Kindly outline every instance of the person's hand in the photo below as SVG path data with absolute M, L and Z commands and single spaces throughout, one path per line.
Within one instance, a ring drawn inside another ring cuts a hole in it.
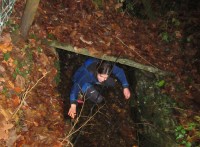
M 130 95 L 130 91 L 129 88 L 124 88 L 123 91 L 125 98 L 125 99 L 129 99 L 131 94 Z
M 68 115 L 72 118 L 74 118 L 76 115 L 76 104 L 71 104 L 71 106 L 69 110 Z

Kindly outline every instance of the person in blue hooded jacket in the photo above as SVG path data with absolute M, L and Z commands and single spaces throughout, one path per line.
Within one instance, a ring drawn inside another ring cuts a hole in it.
M 95 85 L 100 85 L 109 87 L 109 86 L 113 87 L 115 83 L 113 78 L 109 76 L 112 74 L 119 80 L 123 88 L 123 93 L 125 97 L 125 99 L 129 99 L 130 98 L 130 94 L 129 85 L 128 83 L 123 69 L 107 61 L 104 61 L 93 58 L 88 58 L 84 63 L 75 73 L 72 80 L 73 80 L 73 85 L 70 94 L 70 102 L 71 106 L 69 110 L 68 115 L 73 118 L 76 116 L 77 99 L 80 92 L 84 95 L 86 101 L 88 99 L 93 102 L 97 104 L 102 102 L 105 98 L 101 95 L 101 91 L 98 91 L 95 87 L 97 86 Z

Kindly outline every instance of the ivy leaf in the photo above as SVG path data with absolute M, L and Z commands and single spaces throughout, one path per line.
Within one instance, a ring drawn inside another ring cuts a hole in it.
M 188 129 L 189 131 L 193 130 L 196 126 L 196 124 L 194 123 L 189 123 Z
M 191 147 L 193 145 L 189 142 L 188 141 L 185 145 L 187 146 L 185 147 Z
M 186 134 L 186 130 L 182 129 L 181 132 L 182 134 Z
M 185 136 L 183 134 L 179 134 L 176 138 L 176 140 L 183 138 Z
M 166 32 L 164 32 L 160 35 L 162 35 L 162 40 L 166 42 L 169 42 L 169 34 Z
M 4 53 L 3 57 L 4 55 L 4 60 L 7 61 L 8 61 L 8 60 L 10 57 L 10 53 Z
M 161 87 L 163 87 L 165 85 L 165 81 L 164 80 L 160 80 L 162 81 L 156 82 L 156 86 Z

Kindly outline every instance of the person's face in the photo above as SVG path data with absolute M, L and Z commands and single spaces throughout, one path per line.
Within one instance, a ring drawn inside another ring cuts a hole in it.
M 101 83 L 105 81 L 106 79 L 107 81 L 108 75 L 106 74 L 97 74 L 97 80 Z

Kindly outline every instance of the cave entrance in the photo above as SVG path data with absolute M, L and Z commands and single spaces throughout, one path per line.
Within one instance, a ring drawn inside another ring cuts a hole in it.
M 84 128 L 84 131 L 81 131 L 81 135 L 79 135 L 79 139 L 72 139 L 72 143 L 76 141 L 76 145 L 79 146 L 95 146 L 95 144 L 98 146 L 132 146 L 137 144 L 136 130 L 134 127 L 134 122 L 131 116 L 131 109 L 130 104 L 134 105 L 133 104 L 134 88 L 135 90 L 136 81 L 134 75 L 134 68 L 124 65 L 116 63 L 116 65 L 124 69 L 127 79 L 129 83 L 132 96 L 129 100 L 125 100 L 124 97 L 121 84 L 117 81 L 115 87 L 108 89 L 103 89 L 102 93 L 106 100 L 105 104 L 101 104 L 94 108 L 93 114 L 99 111 Z M 56 49 L 59 57 L 60 73 L 60 82 L 58 88 L 61 95 L 63 99 L 65 104 L 64 109 L 64 115 L 67 120 L 71 119 L 67 115 L 68 110 L 70 105 L 69 102 L 69 97 L 72 84 L 73 84 L 71 79 L 74 73 L 84 62 L 89 57 L 87 56 L 74 53 L 59 49 Z M 87 115 L 91 112 L 92 102 L 86 101 L 80 121 L 77 126 L 83 125 L 84 122 L 88 120 Z M 77 107 L 82 109 L 81 105 Z M 75 138 L 76 138 L 77 134 L 74 134 Z M 98 109 L 102 106 L 101 110 Z
M 128 101 L 124 100 L 121 84 L 117 81 L 115 88 L 102 90 L 106 101 L 105 106 L 101 110 L 97 109 L 103 105 L 99 105 L 94 109 L 93 113 L 98 112 L 93 118 L 88 118 L 91 120 L 82 128 L 84 128 L 79 135 L 76 133 L 72 136 L 79 136 L 77 142 L 76 139 L 72 138 L 72 142 L 76 144 L 75 146 L 114 146 L 116 147 L 127 146 L 127 147 L 136 145 L 143 146 L 176 146 L 176 143 L 173 138 L 173 134 L 170 132 L 165 132 L 166 128 L 176 127 L 176 118 L 173 117 L 173 110 L 169 108 L 172 107 L 176 104 L 169 96 L 162 93 L 160 88 L 155 84 L 158 82 L 158 78 L 153 73 L 126 65 L 116 62 L 116 65 L 124 69 L 127 79 L 129 83 L 132 96 Z M 84 55 L 61 49 L 56 49 L 59 57 L 60 77 L 61 81 L 58 88 L 65 104 L 64 110 L 64 114 L 69 121 L 70 119 L 67 114 L 69 107 L 69 97 L 72 84 L 72 77 L 75 72 L 84 62 L 84 61 L 91 56 L 86 56 L 88 53 Z M 91 111 L 92 104 L 88 101 L 87 101 L 83 109 L 85 113 L 82 113 L 76 128 L 78 128 L 87 121 L 89 112 Z M 112 57 L 116 60 L 116 58 Z

